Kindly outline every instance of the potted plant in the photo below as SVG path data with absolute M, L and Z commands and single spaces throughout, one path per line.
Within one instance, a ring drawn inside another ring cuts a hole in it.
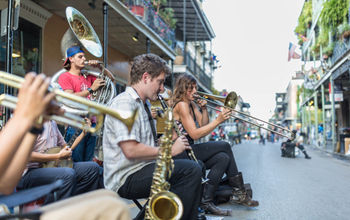
M 144 6 L 142 0 L 133 0 L 133 4 L 131 6 L 131 10 L 135 15 L 140 17 L 143 18 L 144 14 Z
M 175 50 L 176 56 L 174 62 L 175 65 L 182 65 L 184 60 L 183 53 L 183 48 L 181 48 L 181 46 L 177 43 L 176 42 Z
M 176 26 L 177 19 L 174 18 L 174 10 L 171 8 L 164 8 L 159 11 L 159 16 L 167 23 L 170 28 L 174 29 Z
M 337 27 L 337 30 L 341 40 L 347 39 L 350 35 L 350 26 L 347 22 L 346 19 L 342 24 Z
M 161 6 L 166 6 L 167 4 L 167 0 L 153 0 L 152 2 L 153 6 L 155 9 L 157 14 L 159 13 Z

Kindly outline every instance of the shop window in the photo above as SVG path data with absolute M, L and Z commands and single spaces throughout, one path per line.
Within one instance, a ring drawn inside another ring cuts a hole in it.
M 12 71 L 14 74 L 24 76 L 24 74 L 33 71 L 37 73 L 41 71 L 41 28 L 38 26 L 20 17 L 19 23 L 19 27 L 15 32 L 14 30 L 13 36 Z M 6 67 L 6 36 L 1 37 L 0 65 L 0 69 L 5 71 Z

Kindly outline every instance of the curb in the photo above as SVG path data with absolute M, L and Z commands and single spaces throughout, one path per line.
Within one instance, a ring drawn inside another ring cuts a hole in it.
M 317 150 L 323 152 L 332 156 L 338 159 L 342 159 L 349 160 L 350 162 L 350 155 L 347 155 L 339 153 L 334 152 L 330 152 L 324 149 L 319 147 L 320 146 L 314 145 L 305 145 L 315 150 Z

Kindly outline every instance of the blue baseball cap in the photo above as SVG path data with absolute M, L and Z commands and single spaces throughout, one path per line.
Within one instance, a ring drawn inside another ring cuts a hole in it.
M 84 53 L 84 52 L 81 48 L 80 46 L 73 46 L 69 48 L 68 48 L 66 52 L 66 59 L 63 64 L 64 65 L 66 65 L 69 61 L 69 57 L 71 57 L 78 53 Z

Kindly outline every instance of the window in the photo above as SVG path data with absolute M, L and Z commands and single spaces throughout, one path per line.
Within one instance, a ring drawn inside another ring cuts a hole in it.
M 24 76 L 25 73 L 32 71 L 37 72 L 37 73 L 41 71 L 41 28 L 38 26 L 20 17 L 19 23 L 19 27 L 13 34 L 13 41 L 12 66 L 14 74 Z M 5 71 L 6 67 L 6 36 L 1 37 L 1 48 L 0 69 Z

